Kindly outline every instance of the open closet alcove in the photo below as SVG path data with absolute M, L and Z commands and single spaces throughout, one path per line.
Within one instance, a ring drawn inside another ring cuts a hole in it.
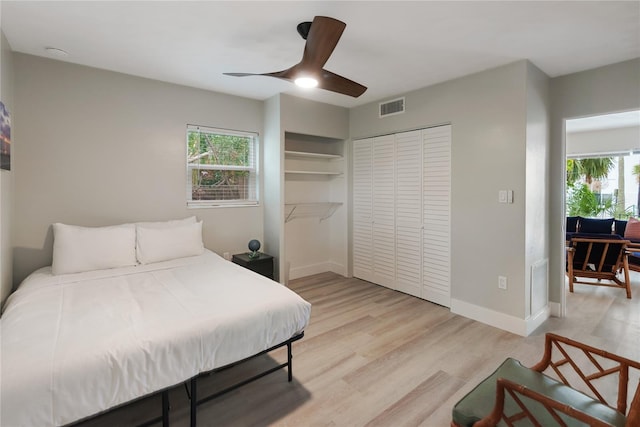
M 348 254 L 349 236 L 348 220 L 349 142 L 349 112 L 347 108 L 312 101 L 284 94 L 280 94 L 265 101 L 265 125 L 263 139 L 264 237 L 265 243 L 264 250 L 275 257 L 274 274 L 277 281 L 286 285 L 290 279 L 331 271 L 347 277 L 349 258 Z
M 295 133 L 285 132 L 284 155 L 284 202 L 284 249 L 284 281 L 327 271 L 331 271 L 347 276 L 347 252 L 348 248 L 347 231 L 347 188 L 345 151 L 345 142 L 339 139 Z

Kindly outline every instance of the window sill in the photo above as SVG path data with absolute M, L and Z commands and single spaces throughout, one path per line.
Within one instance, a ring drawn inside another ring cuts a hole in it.
M 220 203 L 220 204 L 213 202 L 201 202 L 195 203 L 191 202 L 187 202 L 187 209 L 206 209 L 229 208 L 254 207 L 258 207 L 261 205 L 257 202 L 249 203 L 236 202 L 238 203 Z

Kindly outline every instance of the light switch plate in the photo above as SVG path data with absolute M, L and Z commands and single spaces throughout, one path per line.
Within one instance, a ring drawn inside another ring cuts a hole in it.
M 507 203 L 508 199 L 508 194 L 507 190 L 500 190 L 499 193 L 499 200 L 498 198 L 499 203 Z

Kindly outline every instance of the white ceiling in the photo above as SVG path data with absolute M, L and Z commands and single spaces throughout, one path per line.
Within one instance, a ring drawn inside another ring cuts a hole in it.
M 640 1 L 472 2 L 329 1 L 245 2 L 195 1 L 132 2 L 56 1 L 35 2 L 2 0 L 1 5 L 1 26 L 13 51 L 48 57 L 45 47 L 62 48 L 70 54 L 60 60 L 184 85 L 258 99 L 266 99 L 281 92 L 341 106 L 350 107 L 384 99 L 423 87 L 522 59 L 529 59 L 549 76 L 553 77 L 640 57 Z M 223 76 L 223 72 L 268 72 L 286 69 L 301 59 L 305 41 L 296 33 L 296 25 L 317 15 L 330 16 L 346 22 L 347 28 L 325 68 L 369 87 L 368 91 L 358 99 L 317 89 L 305 90 L 275 78 Z

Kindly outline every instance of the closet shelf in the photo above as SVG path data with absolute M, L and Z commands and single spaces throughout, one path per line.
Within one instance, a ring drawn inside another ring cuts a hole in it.
M 285 224 L 295 218 L 301 218 L 318 217 L 321 221 L 332 216 L 339 206 L 340 206 L 344 203 L 338 202 L 316 202 L 312 203 L 285 203 Z
M 310 158 L 321 159 L 340 159 L 344 158 L 340 155 L 328 154 L 309 152 L 291 151 L 286 150 L 285 153 L 286 157 Z
M 299 170 L 285 170 L 285 173 L 290 174 L 297 174 L 318 175 L 341 175 L 342 173 L 343 172 L 325 171 L 319 171 Z

